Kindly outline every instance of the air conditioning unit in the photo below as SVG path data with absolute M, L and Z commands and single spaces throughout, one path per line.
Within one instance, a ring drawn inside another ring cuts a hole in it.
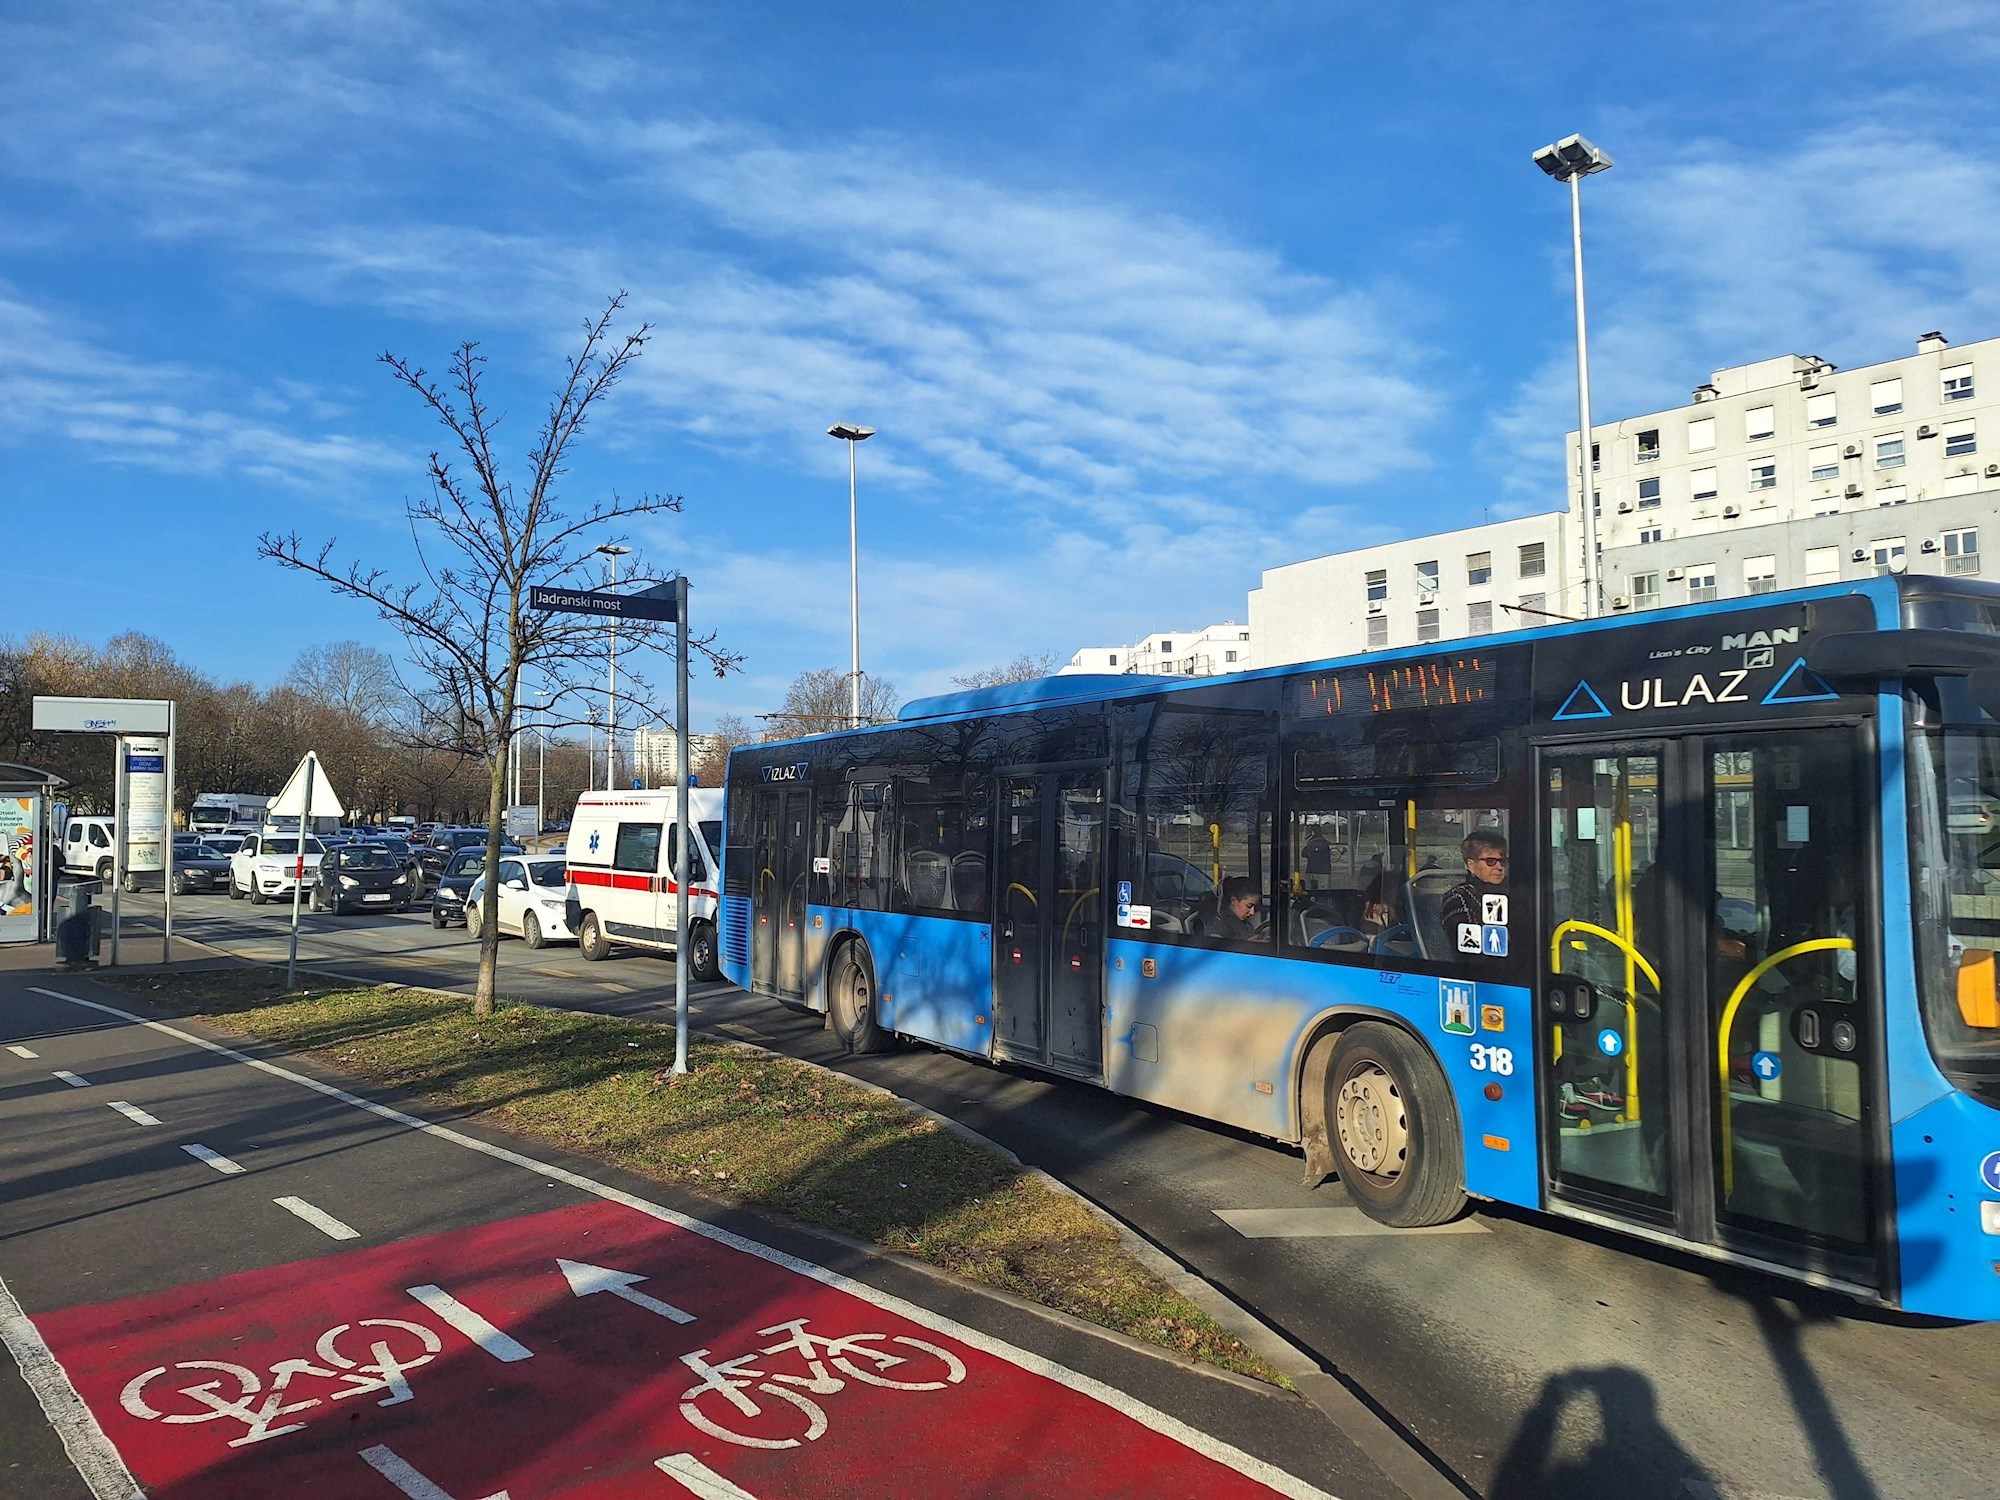
M 1367 613 L 1371 615 L 1379 615 L 1385 613 L 1385 605 L 1382 601 L 1368 602 L 1367 609 Z
M 1920 549 L 1924 553 L 1936 553 L 1939 549 L 1939 541 L 1934 538 L 1927 538 L 1922 541 Z
M 1843 457 L 1850 459 L 1859 459 L 1862 451 L 1859 445 L 1855 445 L 1849 444 L 1843 450 Z
M 1733 519 L 1741 515 L 1740 507 L 1733 505 L 1727 505 L 1723 507 L 1722 513 L 1723 519 Z
M 1679 569 L 1669 569 L 1666 573 L 1666 577 L 1668 581 L 1679 581 L 1683 576 L 1683 570 Z
M 1936 433 L 1935 428 L 1930 425 L 1920 425 L 1916 434 L 1917 438 L 1922 439 L 1935 437 Z
M 1851 498 L 1858 497 L 1863 493 L 1862 486 L 1858 483 L 1849 483 L 1845 488 L 1845 492 L 1846 496 Z
M 1618 503 L 1617 510 L 1619 514 L 1629 514 L 1633 512 L 1635 508 L 1633 502 L 1626 501 Z
M 2000 463 L 1989 463 L 1984 470 L 1987 477 L 2000 477 Z
M 1855 548 L 1851 555 L 1852 560 L 1856 562 L 1864 562 L 1868 560 L 1871 555 L 1867 549 L 1863 548 Z
M 1617 610 L 1625 610 L 1631 608 L 1631 602 L 1628 596 L 1619 595 L 1612 600 L 1612 609 Z

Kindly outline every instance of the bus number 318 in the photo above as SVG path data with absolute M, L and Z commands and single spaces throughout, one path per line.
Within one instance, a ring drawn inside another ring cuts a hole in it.
M 1511 1076 L 1514 1071 L 1514 1054 L 1511 1048 L 1473 1044 L 1470 1049 L 1470 1066 L 1477 1071 L 1489 1071 L 1502 1076 Z

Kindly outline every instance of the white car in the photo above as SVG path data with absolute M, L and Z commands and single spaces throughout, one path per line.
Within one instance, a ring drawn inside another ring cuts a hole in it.
M 498 866 L 497 930 L 501 936 L 518 935 L 532 948 L 540 948 L 552 942 L 576 941 L 571 916 L 572 902 L 564 857 L 527 855 L 504 857 Z M 466 892 L 466 929 L 469 936 L 477 940 L 482 929 L 485 876 L 479 877 Z
M 248 898 L 254 905 L 291 895 L 297 882 L 296 875 L 300 856 L 298 836 L 289 833 L 269 834 L 260 832 L 246 837 L 230 857 L 229 895 L 231 899 Z M 325 851 L 319 839 L 310 836 L 306 839 L 304 861 L 309 885 Z

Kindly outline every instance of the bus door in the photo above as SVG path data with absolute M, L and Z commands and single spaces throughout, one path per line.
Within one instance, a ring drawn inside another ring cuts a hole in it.
M 803 955 L 807 898 L 809 795 L 803 788 L 759 790 L 753 794 L 752 835 L 755 862 L 752 955 L 752 986 L 759 992 L 793 999 L 802 997 Z
M 1090 769 L 1005 775 L 997 779 L 998 827 L 993 934 L 996 1055 L 1090 1078 L 1100 1078 L 1105 904 L 1102 882 L 1105 800 L 1104 771 Z
M 1863 873 L 1876 867 L 1867 748 L 1858 727 L 1843 725 L 1544 749 L 1539 753 L 1543 1036 L 1538 1051 L 1551 1207 L 1589 1217 L 1608 1217 L 1753 1259 L 1871 1286 L 1878 1281 L 1875 1222 L 1879 1164 L 1871 1057 L 1875 1043 Z

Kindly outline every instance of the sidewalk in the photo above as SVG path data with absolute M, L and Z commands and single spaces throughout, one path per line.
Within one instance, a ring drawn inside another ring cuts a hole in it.
M 472 1125 L 439 1126 L 291 1060 L 275 1061 L 181 1022 L 145 1027 L 139 1004 L 84 977 L 41 973 L 15 949 L 0 956 L 0 1041 L 33 1053 L 0 1052 L 0 1274 L 75 1383 L 118 1461 L 162 1495 L 273 1494 L 311 1473 L 321 1493 L 356 1495 L 491 1496 L 670 1494 L 777 1496 L 867 1489 L 884 1494 L 1397 1494 L 1380 1473 L 1308 1403 L 927 1270 Z M 35 1474 L 67 1466 L 42 1425 Z M 23 1392 L 11 1381 L 0 1394 L 0 1418 L 19 1415 Z

